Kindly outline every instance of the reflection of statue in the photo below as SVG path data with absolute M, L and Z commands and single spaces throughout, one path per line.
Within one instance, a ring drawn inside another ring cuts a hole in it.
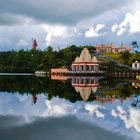
M 32 95 L 33 104 L 35 105 L 37 101 L 37 96 L 36 95 Z

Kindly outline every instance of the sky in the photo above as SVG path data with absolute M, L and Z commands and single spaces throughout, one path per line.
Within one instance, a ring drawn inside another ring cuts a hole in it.
M 116 100 L 112 103 L 104 103 L 104 104 L 97 102 L 83 102 L 78 101 L 74 103 L 67 100 L 58 98 L 59 97 L 54 97 L 49 101 L 44 94 L 38 95 L 38 100 L 36 104 L 32 106 L 32 97 L 27 95 L 21 95 L 17 93 L 15 94 L 10 94 L 6 92 L 0 92 L 0 107 L 1 105 L 0 112 L 0 137 L 4 139 L 8 140 L 14 137 L 22 139 L 38 139 L 39 136 L 45 139 L 56 139 L 56 137 L 59 139 L 68 139 L 70 138 L 74 140 L 78 138 L 77 137 L 83 140 L 85 137 L 90 140 L 93 139 L 105 139 L 106 136 L 109 140 L 113 139 L 116 140 L 120 139 L 127 140 L 139 140 L 140 134 L 140 124 L 139 120 L 140 116 L 140 112 L 139 108 L 131 108 L 131 100 L 125 100 L 122 105 L 119 100 Z
M 0 0 L 0 51 L 6 51 L 10 50 L 31 49 L 32 47 L 32 38 L 36 38 L 38 45 L 38 49 L 45 49 L 49 46 L 51 46 L 55 49 L 62 48 L 75 44 L 76 45 L 93 45 L 105 43 L 114 43 L 117 47 L 122 43 L 130 48 L 132 41 L 137 41 L 140 43 L 140 1 L 138 0 L 93 0 L 57 0 Z

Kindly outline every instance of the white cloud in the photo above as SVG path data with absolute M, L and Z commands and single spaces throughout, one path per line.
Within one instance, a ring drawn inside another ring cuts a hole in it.
M 44 0 L 38 1 L 30 0 L 30 3 L 26 0 L 19 3 L 19 0 L 15 0 L 13 5 L 9 8 L 8 4 L 10 0 L 5 1 L 1 1 L 0 4 L 0 27 L 3 31 L 2 32 L 0 28 L 0 50 L 9 50 L 13 49 L 17 50 L 22 49 L 32 49 L 31 38 L 33 37 L 37 39 L 39 47 L 39 49 L 45 49 L 47 43 L 47 46 L 50 45 L 55 48 L 63 48 L 69 45 L 75 44 L 76 45 L 86 45 L 90 43 L 94 44 L 104 42 L 102 43 L 107 43 L 112 42 L 117 45 L 120 43 L 121 35 L 123 35 L 123 43 L 130 44 L 129 39 L 130 41 L 129 34 L 123 34 L 128 30 L 132 33 L 140 31 L 139 24 L 139 12 L 135 10 L 139 9 L 139 0 L 126 0 L 118 1 L 106 0 L 108 1 L 96 0 L 93 1 L 89 0 L 84 1 L 78 0 L 77 1 L 71 0 L 72 1 L 57 0 L 55 3 L 51 0 Z M 118 23 L 125 13 L 127 13 L 122 23 L 113 25 L 112 27 L 112 31 L 110 34 L 110 26 L 114 23 Z M 26 43 L 18 42 L 23 39 L 30 43 L 26 48 Z M 105 33 L 101 33 L 104 26 L 106 24 Z M 42 26 L 42 23 L 46 25 L 45 30 Z M 137 35 L 136 40 L 140 41 Z M 112 32 L 117 33 L 112 35 Z M 98 25 L 94 27 L 92 25 Z M 92 37 L 95 37 L 93 41 Z M 22 48 L 20 45 L 23 44 Z M 110 17 L 112 18 L 105 18 Z M 102 23 L 104 24 L 97 24 Z M 137 1 L 137 3 L 134 2 Z
M 136 128 L 134 129 L 138 132 L 140 132 L 140 124 L 139 120 L 140 116 L 140 110 L 133 108 L 129 108 L 129 109 L 125 111 L 121 106 L 117 106 L 115 111 L 115 109 L 114 108 L 111 112 L 112 116 L 113 116 L 118 119 L 122 120 L 124 124 L 127 129 L 134 128 Z
M 139 132 L 140 132 L 140 120 L 139 122 L 140 114 L 140 110 L 138 109 L 131 108 L 130 111 L 130 118 L 132 125 L 132 127 L 133 125 L 135 129 Z
M 45 101 L 46 105 L 46 112 L 45 110 L 43 114 L 41 115 L 46 117 L 47 116 L 61 116 L 68 115 L 70 112 L 72 115 L 73 110 L 73 106 L 69 103 L 68 103 L 64 100 L 61 101 L 61 103 L 59 103 L 59 99 L 57 98 L 55 99 L 54 99 L 51 101 L 47 100 Z
M 117 118 L 117 113 L 113 108 L 111 111 L 111 115 L 115 118 Z
M 114 24 L 112 27 L 112 32 L 116 32 L 118 34 L 116 35 L 121 35 L 125 33 L 126 31 L 130 33 L 133 33 L 140 32 L 140 10 L 136 11 L 134 14 L 128 13 L 126 14 L 124 19 L 121 23 L 117 25 L 118 24 Z
M 128 116 L 130 115 L 124 110 L 123 109 L 123 108 L 119 106 L 117 107 L 118 113 L 118 117 L 122 120 L 123 120 L 124 123 L 126 128 L 128 129 L 132 127 L 133 125 L 132 120 L 131 122 L 131 118 L 130 120 Z
M 104 28 L 106 26 L 103 24 L 97 24 L 95 31 L 98 32 Z
M 112 27 L 112 32 L 116 32 L 118 28 L 118 25 L 116 24 L 115 23 Z
M 124 28 L 120 28 L 117 33 L 117 35 L 121 35 L 127 30 Z
M 49 25 L 45 24 L 46 25 L 42 25 L 42 26 L 47 33 L 46 38 L 46 43 L 48 47 L 52 42 L 53 38 L 57 37 L 66 38 L 73 36 L 72 30 L 71 32 L 68 27 L 60 25 L 51 25 L 53 26 Z M 75 32 L 75 29 L 73 29 L 73 32 Z
M 87 31 L 85 33 L 85 37 L 88 37 L 86 38 L 91 37 L 98 37 L 103 35 L 105 33 L 100 33 L 100 31 L 106 26 L 103 24 L 97 24 L 95 28 L 93 27 L 92 27 Z
M 89 114 L 93 115 L 95 113 L 98 118 L 104 118 L 105 116 L 102 112 L 101 114 L 101 110 L 100 112 L 99 109 L 103 109 L 104 107 L 97 105 L 90 104 L 86 104 L 85 106 L 85 110 L 89 111 Z
M 138 10 L 134 15 L 130 15 L 130 31 L 131 33 L 140 32 L 140 10 Z

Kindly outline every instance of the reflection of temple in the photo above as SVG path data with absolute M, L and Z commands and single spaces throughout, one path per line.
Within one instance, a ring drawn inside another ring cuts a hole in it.
M 72 86 L 79 86 L 88 87 L 97 86 L 100 84 L 98 82 L 100 77 L 83 77 L 85 76 L 81 77 L 83 76 L 80 76 L 76 77 L 71 77 L 72 81 Z
M 51 75 L 51 79 L 54 80 L 59 80 L 63 81 L 68 80 L 68 77 L 63 75 L 57 75 L 53 74 L 55 75 Z
M 112 103 L 117 100 L 119 100 L 121 104 L 127 99 L 132 100 L 132 96 L 126 96 L 122 94 L 124 93 L 119 92 L 115 92 L 116 88 L 119 90 L 119 87 L 112 88 L 107 87 L 107 88 L 102 87 L 99 83 L 99 80 L 103 78 L 104 77 L 100 77 L 94 76 L 96 77 L 88 76 L 66 76 L 66 77 L 63 75 L 55 75 L 51 77 L 51 79 L 56 80 L 65 80 L 70 79 L 71 83 L 71 84 L 74 88 L 78 95 L 78 96 L 80 95 L 83 100 L 86 101 L 91 100 L 89 101 L 94 101 L 94 100 L 101 103 Z
M 89 99 L 90 95 L 95 93 L 96 92 L 99 85 L 98 81 L 99 79 L 99 77 L 73 77 L 71 78 L 72 84 L 72 86 L 75 88 L 76 92 L 80 93 L 81 96 L 84 101 L 87 101 Z
M 101 92 L 99 88 L 99 90 L 97 89 L 101 86 L 99 86 L 99 79 L 103 78 L 101 77 L 84 77 L 78 76 L 80 77 L 71 77 L 71 81 L 72 81 L 71 83 L 74 88 L 75 88 L 76 92 L 80 94 L 81 98 L 85 101 L 87 101 L 90 97 L 90 99 L 95 100 L 98 102 L 103 103 L 113 103 L 116 99 L 120 100 L 121 104 L 127 99 L 125 98 L 124 98 L 119 94 L 109 94 L 106 92 Z M 131 99 L 131 97 L 128 98 Z

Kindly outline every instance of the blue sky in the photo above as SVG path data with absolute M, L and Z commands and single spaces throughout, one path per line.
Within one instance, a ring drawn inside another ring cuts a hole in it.
M 65 46 L 74 44 L 79 45 L 87 45 L 91 44 L 94 45 L 102 43 L 113 43 L 119 46 L 123 42 L 125 46 L 131 47 L 131 42 L 137 40 L 140 44 L 140 0 L 105 0 L 107 1 L 99 0 L 75 0 L 35 0 L 37 1 L 32 0 L 28 1 L 29 0 L 6 0 L 2 1 L 2 0 L 0 2 L 0 51 L 5 51 L 15 49 L 15 50 L 24 49 L 31 49 L 32 45 L 31 41 L 32 37 L 36 38 L 38 42 L 39 49 L 45 49 L 50 44 L 54 49 L 67 47 Z

